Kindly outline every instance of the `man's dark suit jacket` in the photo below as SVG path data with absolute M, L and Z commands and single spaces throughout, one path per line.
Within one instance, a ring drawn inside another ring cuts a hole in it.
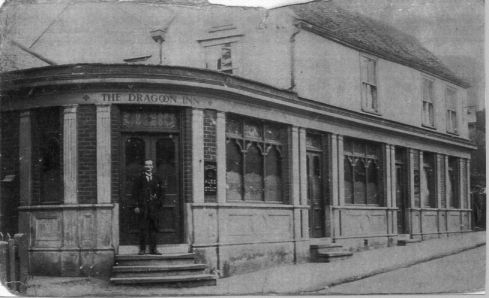
M 159 220 L 159 212 L 162 206 L 165 195 L 165 191 L 164 186 L 162 179 L 158 176 L 153 174 L 151 181 L 147 181 L 146 175 L 143 173 L 135 179 L 133 189 L 133 198 L 136 198 L 137 206 L 140 210 L 139 219 L 140 228 L 144 228 L 148 220 L 154 221 L 155 225 L 158 226 Z

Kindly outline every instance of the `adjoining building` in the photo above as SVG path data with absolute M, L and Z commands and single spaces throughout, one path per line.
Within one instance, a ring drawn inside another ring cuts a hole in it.
M 46 2 L 30 5 L 9 3 L 4 15 L 21 8 L 25 10 L 7 36 L 14 42 L 4 46 L 3 56 L 14 70 L 1 74 L 1 231 L 28 233 L 31 273 L 60 275 L 109 274 L 116 255 L 137 252 L 137 227 L 130 190 L 145 158 L 153 159 L 168 188 L 157 242 L 163 251 L 182 245 L 197 253 L 209 266 L 229 275 L 281 263 L 306 261 L 310 256 L 310 243 L 326 238 L 352 248 L 395 244 L 401 234 L 423 239 L 470 231 L 469 164 L 472 145 L 463 111 L 468 84 L 456 76 L 410 36 L 365 17 L 342 10 L 327 0 L 269 10 L 221 7 L 199 2 L 176 1 L 174 5 L 130 2 L 88 2 L 64 4 Z M 23 32 L 36 32 L 28 18 L 47 16 L 55 7 L 59 12 L 46 30 L 26 37 Z

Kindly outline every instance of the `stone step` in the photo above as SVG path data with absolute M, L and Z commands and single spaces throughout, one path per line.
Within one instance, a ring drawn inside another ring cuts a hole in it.
M 404 246 L 415 243 L 418 243 L 422 241 L 421 239 L 401 239 L 397 241 L 397 245 L 400 246 Z
M 343 246 L 339 244 L 335 244 L 331 243 L 332 244 L 314 244 L 310 245 L 310 249 L 313 250 L 329 249 L 332 250 L 339 249 L 343 249 Z
M 112 276 L 117 278 L 122 277 L 161 277 L 165 276 L 188 275 L 203 274 L 207 266 L 204 264 L 183 264 L 181 265 L 152 266 L 114 266 L 112 269 Z
M 191 251 L 190 246 L 189 244 L 159 244 L 161 245 L 157 245 L 157 250 L 163 253 L 187 253 Z M 120 246 L 119 247 L 118 254 L 121 255 L 129 255 L 133 254 L 134 255 L 138 254 L 139 250 L 139 246 L 137 245 L 122 245 Z
M 344 250 L 342 251 L 338 251 L 322 253 L 318 253 L 313 259 L 313 261 L 318 262 L 329 262 L 341 260 L 346 259 L 352 256 L 353 254 L 354 253 Z
M 115 255 L 115 266 L 157 266 L 187 264 L 195 264 L 195 254 L 191 253 L 168 253 L 160 255 L 152 255 L 148 254 L 144 255 Z
M 206 274 L 197 274 L 195 275 L 181 275 L 175 276 L 153 277 L 113 277 L 109 280 L 115 284 L 129 284 L 133 285 L 154 284 L 171 287 L 186 287 L 205 286 L 216 285 L 216 278 L 214 275 Z

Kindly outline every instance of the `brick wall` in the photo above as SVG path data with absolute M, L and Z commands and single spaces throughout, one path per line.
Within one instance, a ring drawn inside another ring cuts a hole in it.
M 19 157 L 19 112 L 8 112 L 6 113 L 2 113 L 2 117 L 1 121 L 2 125 L 1 138 L 1 173 L 0 177 L 3 179 L 6 175 L 15 175 L 15 180 L 11 182 L 3 182 L 1 189 L 1 206 L 0 211 L 1 218 L 0 222 L 1 224 L 0 231 L 7 232 L 12 234 L 17 232 L 17 208 L 19 204 L 19 165 L 18 161 Z
M 204 110 L 204 120 L 203 118 L 204 126 L 204 159 L 205 161 L 216 162 L 216 128 L 217 112 L 213 110 Z M 204 198 L 204 202 L 217 202 L 217 195 L 210 195 L 206 194 Z
M 121 116 L 119 107 L 112 105 L 111 108 L 111 144 L 112 148 L 111 150 L 112 166 L 111 170 L 112 174 L 112 202 L 119 202 L 120 190 L 120 174 L 121 138 Z
M 95 105 L 79 105 L 77 116 L 78 138 L 78 202 L 81 204 L 97 203 L 97 191 L 96 140 L 96 112 Z
M 217 115 L 216 111 L 212 110 L 205 110 L 204 113 L 204 161 L 216 161 L 216 120 Z

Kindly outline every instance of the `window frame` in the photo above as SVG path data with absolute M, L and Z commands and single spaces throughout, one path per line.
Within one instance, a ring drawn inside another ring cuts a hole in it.
M 436 99 L 435 90 L 435 80 L 426 76 L 422 76 L 421 83 L 421 122 L 423 127 L 434 129 L 436 128 L 436 120 L 435 97 Z M 427 100 L 425 97 L 425 82 L 431 82 L 430 98 Z M 428 118 L 426 122 L 425 102 L 429 106 L 431 106 L 431 116 L 428 109 Z
M 226 202 L 268 203 L 275 204 L 283 204 L 287 203 L 287 193 L 285 189 L 286 185 L 286 174 L 287 168 L 285 164 L 287 162 L 288 134 L 288 129 L 287 125 L 275 122 L 262 120 L 235 114 L 226 114 L 226 123 L 231 119 L 238 121 L 241 127 L 241 134 L 229 133 L 226 128 L 226 144 L 232 143 L 239 148 L 241 153 L 240 157 L 241 161 L 241 187 L 240 200 L 231 199 L 230 201 L 226 195 Z M 261 157 L 261 182 L 263 187 L 260 200 L 254 200 L 246 199 L 247 192 L 246 189 L 246 176 L 247 170 L 246 157 L 247 151 L 252 147 L 256 147 Z M 281 188 L 280 192 L 281 196 L 281 200 L 271 200 L 267 197 L 267 193 L 272 193 L 267 190 L 267 165 L 270 161 L 266 158 L 272 150 L 276 150 L 278 159 L 276 161 L 280 166 L 279 173 L 280 171 Z M 246 123 L 258 124 L 261 132 L 261 137 L 246 136 L 245 129 Z M 266 138 L 266 125 L 276 127 L 281 130 L 280 141 Z M 228 173 L 228 169 L 226 164 L 226 173 Z M 225 156 L 228 156 L 227 151 Z
M 445 89 L 445 94 L 446 116 L 446 129 L 447 133 L 458 135 L 458 131 L 457 100 L 458 96 L 457 95 L 457 88 L 447 85 Z M 449 97 L 449 92 L 453 92 L 453 101 L 452 103 Z M 451 126 L 451 120 L 454 121 L 454 127 Z M 454 116 L 454 118 L 449 117 L 452 113 Z
M 382 144 L 358 139 L 345 139 L 344 142 L 350 142 L 352 145 L 352 153 L 344 150 L 343 155 L 345 168 L 348 164 L 350 168 L 351 177 L 349 177 L 351 181 L 351 202 L 347 202 L 346 197 L 345 198 L 345 205 L 366 206 L 385 206 L 383 183 L 383 178 L 384 172 L 381 165 L 384 163 L 384 155 L 382 151 Z M 369 169 L 373 162 L 377 176 L 377 203 L 369 203 L 368 191 L 369 175 Z M 359 163 L 363 164 L 364 170 L 364 189 L 363 198 L 357 199 L 355 193 L 356 193 L 355 186 L 357 170 L 356 169 Z M 377 147 L 377 156 L 370 155 L 367 149 L 369 144 Z M 361 144 L 364 149 L 364 154 L 357 153 L 354 151 L 355 144 Z M 347 180 L 346 179 L 345 171 L 341 179 Z M 346 192 L 346 185 L 345 187 L 345 194 Z
M 243 34 L 230 34 L 226 36 L 213 36 L 214 32 L 206 39 L 198 40 L 203 49 L 203 53 L 204 59 L 203 66 L 204 68 L 228 74 L 234 75 L 238 75 L 241 70 L 241 54 L 240 56 L 241 48 L 241 44 L 240 42 Z M 225 47 L 230 47 L 231 51 L 231 57 L 232 67 L 228 69 L 218 69 L 210 66 L 210 61 L 211 57 L 210 52 L 213 50 L 221 51 Z M 231 73 L 226 71 L 231 70 Z
M 367 54 L 361 53 L 359 57 L 360 77 L 361 108 L 363 112 L 366 112 L 371 114 L 380 115 L 379 87 L 378 76 L 378 58 Z M 367 86 L 375 87 L 375 98 L 373 102 L 369 105 L 367 101 Z M 369 72 L 368 63 L 365 63 L 365 61 L 372 62 L 373 64 L 373 82 L 369 80 Z

